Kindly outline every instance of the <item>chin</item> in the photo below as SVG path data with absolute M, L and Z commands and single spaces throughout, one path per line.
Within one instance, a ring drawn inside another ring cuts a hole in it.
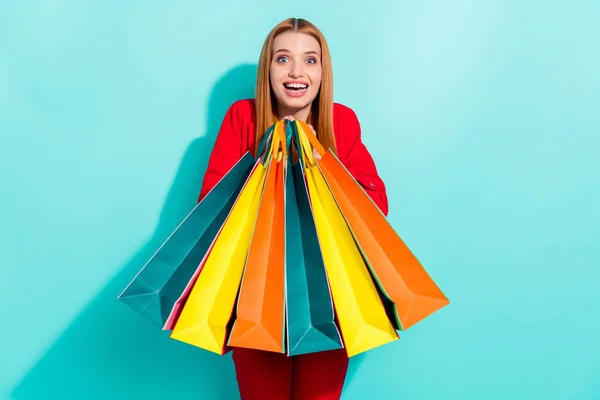
M 285 104 L 287 108 L 298 109 L 302 109 L 310 105 L 314 99 L 314 98 L 309 99 L 305 98 L 291 98 L 286 96 L 284 99 L 283 104 Z

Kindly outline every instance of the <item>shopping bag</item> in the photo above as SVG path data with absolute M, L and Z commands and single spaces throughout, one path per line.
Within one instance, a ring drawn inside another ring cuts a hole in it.
M 392 306 L 393 321 L 397 329 L 405 330 L 450 303 L 448 299 L 400 237 L 377 206 L 332 152 L 327 151 L 321 154 L 322 158 L 317 160 L 317 164 L 343 215 L 381 291 Z M 309 128 L 300 127 L 301 134 L 312 144 L 318 141 Z M 323 150 L 317 146 L 317 151 Z
M 163 328 L 178 298 L 198 267 L 199 262 L 207 251 L 217 233 L 224 222 L 255 162 L 254 158 L 248 151 L 191 211 L 154 254 L 117 298 L 154 324 Z
M 280 353 L 285 352 L 285 326 L 284 322 L 285 306 L 285 261 L 284 240 L 285 236 L 284 223 L 285 217 L 284 169 L 287 158 L 287 147 L 282 123 L 278 123 L 275 128 L 281 144 L 281 151 L 275 148 L 266 175 L 266 180 L 259 207 L 256 225 L 251 241 L 241 283 L 236 309 L 236 316 L 228 342 L 228 346 L 249 348 Z
M 277 136 L 273 135 L 272 146 L 268 152 L 257 160 L 239 195 L 204 261 L 171 332 L 170 337 L 218 354 L 224 354 L 232 316 L 249 247 L 256 220 L 267 169 L 273 147 L 278 144 Z
M 301 127 L 295 131 L 299 141 L 299 152 L 301 156 L 316 228 L 337 316 L 346 351 L 349 357 L 396 340 L 398 336 L 387 315 L 369 271 L 344 218 L 316 163 L 311 146 Z
M 164 330 L 173 330 L 176 322 L 181 312 L 181 310 L 190 293 L 192 288 L 196 281 L 198 276 L 202 269 L 213 246 L 223 227 L 223 224 L 219 230 L 219 231 L 215 236 L 208 250 L 204 254 L 201 260 L 198 264 L 192 278 L 187 283 L 184 290 L 176 301 L 163 327 Z M 274 126 L 271 126 L 267 131 L 259 147 L 257 161 L 263 155 L 266 148 L 270 148 L 272 141 L 272 135 Z
M 312 212 L 302 168 L 300 162 L 293 164 L 288 158 L 286 181 L 286 226 L 285 235 L 286 263 L 286 279 L 287 355 L 292 356 L 344 348 L 341 337 L 336 324 L 332 299 Z M 289 123 L 288 129 L 293 130 Z

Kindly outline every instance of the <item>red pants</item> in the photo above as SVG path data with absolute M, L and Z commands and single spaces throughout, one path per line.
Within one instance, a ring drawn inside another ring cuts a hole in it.
M 284 354 L 241 348 L 234 348 L 231 353 L 235 366 L 238 384 L 242 400 L 340 400 L 348 366 L 348 358 L 345 349 L 288 357 Z

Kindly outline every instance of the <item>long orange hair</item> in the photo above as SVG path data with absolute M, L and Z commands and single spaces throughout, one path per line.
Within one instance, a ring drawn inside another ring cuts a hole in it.
M 290 18 L 283 21 L 274 27 L 265 40 L 261 52 L 258 67 L 255 101 L 257 123 L 256 128 L 256 144 L 261 142 L 267 129 L 278 120 L 276 113 L 276 100 L 270 84 L 270 68 L 272 56 L 274 38 L 281 33 L 288 31 L 300 32 L 314 36 L 321 48 L 321 56 L 322 78 L 319 91 L 312 104 L 307 123 L 311 124 L 316 130 L 318 139 L 325 149 L 330 149 L 336 154 L 336 146 L 333 125 L 333 76 L 331 59 L 329 49 L 325 37 L 318 28 L 307 20 L 296 18 Z

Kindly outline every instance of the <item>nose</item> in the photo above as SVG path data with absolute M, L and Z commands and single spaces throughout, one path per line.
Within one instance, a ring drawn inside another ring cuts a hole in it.
M 301 62 L 294 61 L 291 64 L 289 75 L 292 78 L 297 78 L 303 75 L 303 67 Z

